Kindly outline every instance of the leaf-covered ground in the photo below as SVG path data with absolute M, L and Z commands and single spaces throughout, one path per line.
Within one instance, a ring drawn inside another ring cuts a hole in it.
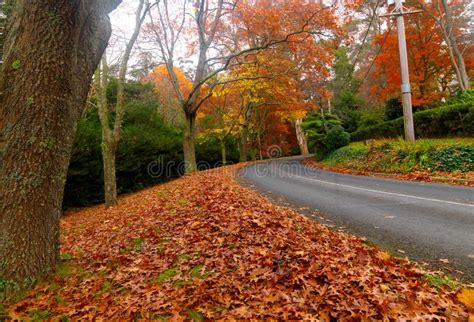
M 424 274 L 407 261 L 393 258 L 351 235 L 333 231 L 288 209 L 277 206 L 252 191 L 238 185 L 232 177 L 232 167 L 192 175 L 121 198 L 119 206 L 106 210 L 101 206 L 70 212 L 62 220 L 62 264 L 56 273 L 27 294 L 23 299 L 7 308 L 10 317 L 40 319 L 89 319 L 101 317 L 107 319 L 226 319 L 230 318 L 319 319 L 327 322 L 330 318 L 358 320 L 364 318 L 379 319 L 416 317 L 427 319 L 447 317 L 457 320 L 467 320 L 470 291 L 462 293 L 434 287 L 422 278 Z

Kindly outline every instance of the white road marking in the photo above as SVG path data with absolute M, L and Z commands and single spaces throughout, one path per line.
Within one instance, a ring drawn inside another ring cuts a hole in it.
M 308 180 L 314 181 L 326 184 L 331 184 L 331 185 L 363 191 L 376 193 L 401 197 L 429 201 L 442 203 L 453 204 L 453 205 L 470 207 L 474 208 L 474 204 L 461 203 L 457 202 L 450 201 L 423 197 L 414 196 L 391 192 L 363 188 L 355 186 L 348 185 L 321 180 L 292 174 L 290 174 L 289 177 L 293 176 Z

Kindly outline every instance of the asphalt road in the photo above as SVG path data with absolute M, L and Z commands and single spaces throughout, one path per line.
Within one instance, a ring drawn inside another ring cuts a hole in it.
M 304 159 L 300 158 L 274 160 L 249 166 L 241 170 L 239 174 L 244 181 L 258 191 L 284 204 L 292 206 L 315 220 L 345 228 L 352 232 L 366 237 L 371 241 L 402 256 L 407 256 L 411 259 L 427 262 L 435 266 L 441 265 L 464 272 L 466 280 L 474 281 L 474 188 L 415 182 L 360 176 L 355 176 L 324 171 L 308 167 L 300 162 Z M 450 262 L 447 266 L 445 259 Z

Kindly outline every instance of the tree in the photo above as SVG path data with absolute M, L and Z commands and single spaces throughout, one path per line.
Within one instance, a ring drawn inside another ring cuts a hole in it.
M 221 159 L 223 165 L 227 164 L 227 144 L 230 137 L 238 132 L 243 110 L 243 107 L 240 93 L 235 90 L 234 84 L 230 84 L 217 87 L 214 91 L 213 96 L 209 99 L 208 104 L 201 109 L 198 115 L 198 119 L 203 135 L 208 135 L 216 137 L 220 145 L 221 151 Z
M 23 286 L 34 278 L 42 276 L 58 263 L 59 256 L 59 221 L 66 175 L 76 128 L 87 98 L 91 79 L 104 51 L 111 33 L 110 23 L 107 15 L 119 4 L 120 0 L 92 0 L 34 1 L 19 0 L 7 2 L 12 6 L 6 31 L 3 72 L 0 76 L 0 279 L 14 281 Z
M 419 106 L 428 105 L 448 95 L 447 88 L 443 83 L 450 83 L 453 75 L 449 57 L 448 48 L 435 23 L 428 15 L 423 12 L 407 16 L 406 23 L 406 36 L 408 48 L 408 55 L 413 98 L 413 106 Z M 395 30 L 389 29 L 375 39 L 375 44 L 381 47 L 380 53 L 376 58 L 374 64 L 375 68 L 370 74 L 371 78 L 384 80 L 374 83 L 372 89 L 373 98 L 381 103 L 397 95 L 400 91 L 400 83 L 398 39 Z
M 132 34 L 126 45 L 125 50 L 121 58 L 119 74 L 117 81 L 117 95 L 114 111 L 115 117 L 113 121 L 113 128 L 111 128 L 112 120 L 110 113 L 109 103 L 107 97 L 107 93 L 109 70 L 106 55 L 102 59 L 102 63 L 95 73 L 95 81 L 94 86 L 98 97 L 97 104 L 101 124 L 102 134 L 102 144 L 101 144 L 104 174 L 104 183 L 105 207 L 115 206 L 117 202 L 116 163 L 116 151 L 121 138 L 123 116 L 125 112 L 125 85 L 128 65 L 134 45 L 139 36 L 140 30 L 149 7 L 148 0 L 140 0 L 135 15 L 135 26 Z
M 152 21 L 148 29 L 160 51 L 163 62 L 167 68 L 170 79 L 186 118 L 183 142 L 184 157 L 186 162 L 186 172 L 192 172 L 196 170 L 195 150 L 194 145 L 196 116 L 199 109 L 212 94 L 212 90 L 221 83 L 213 83 L 217 75 L 242 63 L 239 58 L 283 44 L 298 43 L 315 35 L 326 36 L 325 31 L 334 29 L 337 19 L 333 8 L 325 8 L 320 5 L 302 0 L 294 1 L 229 1 L 218 0 L 212 1 L 198 0 L 190 7 L 187 1 L 180 1 L 178 5 L 180 9 L 171 10 L 168 0 L 157 3 L 156 20 L 153 14 L 149 15 Z M 177 78 L 174 72 L 176 49 L 181 44 L 183 35 L 194 37 L 189 43 L 192 51 L 187 55 L 196 57 L 196 61 L 191 71 L 192 88 L 189 94 L 185 95 L 181 92 Z M 191 16 L 191 23 L 187 23 Z M 202 88 L 207 84 L 207 89 Z M 225 80 L 229 82 L 237 80 Z
M 181 128 L 184 128 L 185 122 L 184 117 L 184 113 L 181 107 L 178 95 L 177 95 L 171 82 L 166 65 L 159 65 L 144 79 L 153 83 L 160 105 L 160 112 L 167 124 Z M 184 95 L 188 95 L 192 88 L 192 84 L 184 72 L 178 67 L 174 66 L 173 68 L 180 90 Z
M 463 53 L 458 43 L 460 30 L 460 26 L 456 26 L 455 23 L 454 17 L 460 17 L 462 16 L 462 11 L 465 11 L 469 4 L 469 1 L 455 0 L 449 2 L 446 0 L 439 0 L 431 1 L 417 0 L 418 4 L 437 25 L 447 46 L 450 60 L 455 71 L 459 87 L 462 90 L 467 90 L 471 88 Z

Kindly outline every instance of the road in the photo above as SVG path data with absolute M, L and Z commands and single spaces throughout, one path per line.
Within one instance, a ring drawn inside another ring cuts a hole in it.
M 259 192 L 294 208 L 316 220 L 342 227 L 396 253 L 400 256 L 407 256 L 411 259 L 427 262 L 436 267 L 440 265 L 464 272 L 466 280 L 474 281 L 474 188 L 405 181 L 362 176 L 355 176 L 324 171 L 308 167 L 302 164 L 303 157 L 289 159 L 283 159 L 254 164 L 242 169 L 239 173 L 240 178 Z M 450 262 L 447 266 L 445 259 Z

